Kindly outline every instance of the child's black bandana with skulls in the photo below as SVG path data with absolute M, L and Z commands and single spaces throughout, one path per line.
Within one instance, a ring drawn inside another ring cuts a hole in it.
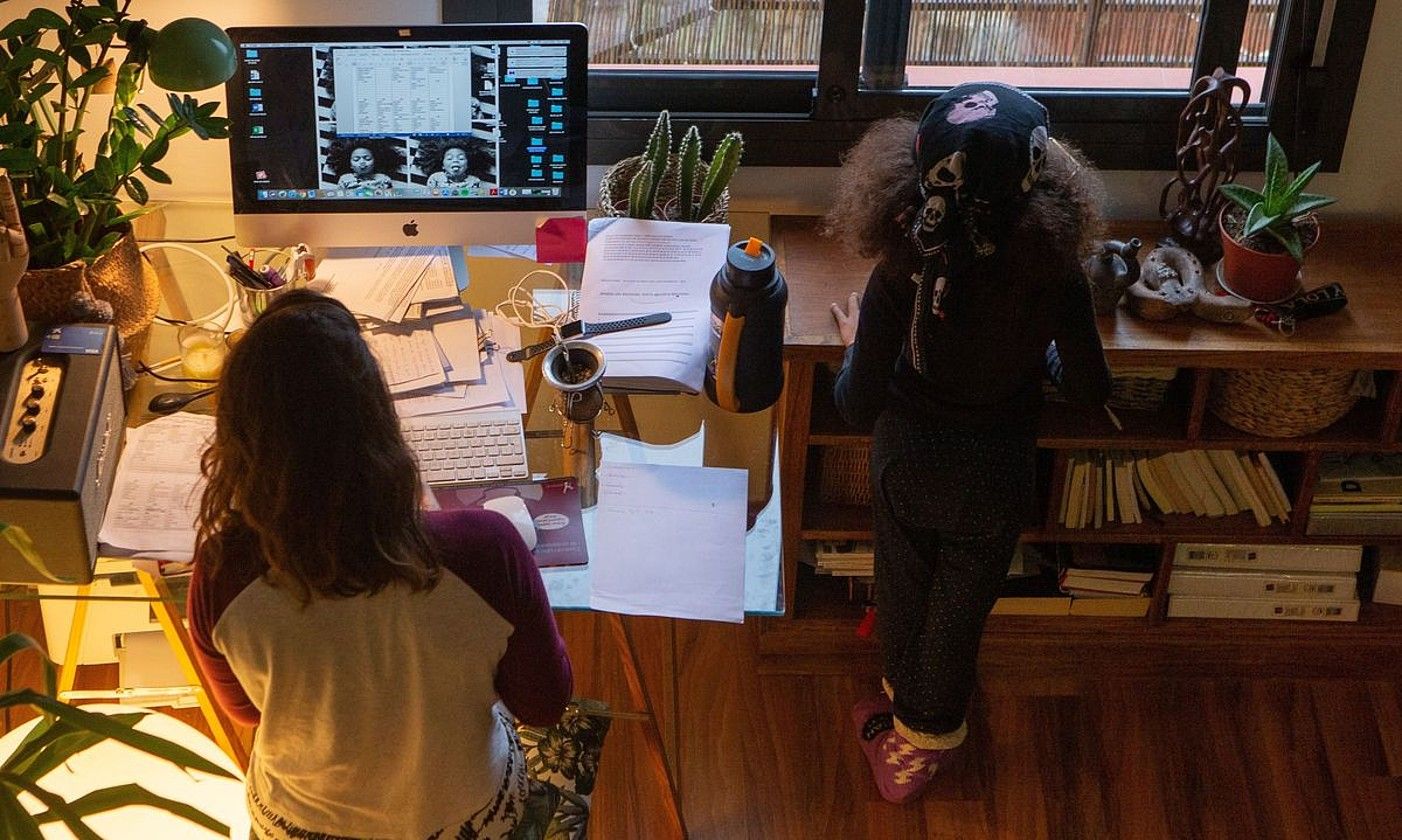
M 914 276 L 917 289 L 911 335 L 911 356 L 917 370 L 925 371 L 920 334 L 931 325 L 929 316 L 944 318 L 942 303 L 948 285 L 959 280 L 977 261 L 993 254 L 1005 224 L 1041 175 L 1049 141 L 1047 112 L 1041 104 L 1015 87 L 990 82 L 959 85 L 936 99 L 925 109 L 916 138 L 915 157 L 920 177 L 921 207 L 911 225 L 910 236 L 923 261 L 922 270 Z

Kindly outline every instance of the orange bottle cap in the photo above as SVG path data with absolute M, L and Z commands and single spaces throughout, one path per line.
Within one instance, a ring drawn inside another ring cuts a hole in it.
M 746 255 L 753 258 L 761 256 L 763 245 L 763 241 L 755 237 L 750 237 L 744 248 Z

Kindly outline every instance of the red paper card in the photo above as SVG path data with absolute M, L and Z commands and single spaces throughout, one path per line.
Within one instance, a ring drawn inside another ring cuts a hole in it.
M 582 217 L 545 218 L 536 229 L 537 263 L 552 263 L 584 262 L 587 239 L 586 220 Z

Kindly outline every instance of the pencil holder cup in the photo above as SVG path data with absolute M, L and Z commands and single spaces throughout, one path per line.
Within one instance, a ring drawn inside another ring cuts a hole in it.
M 245 323 L 251 325 L 254 320 L 263 313 L 276 298 L 295 288 L 303 288 L 306 282 L 299 278 L 289 280 L 281 286 L 270 289 L 257 289 L 246 286 L 236 281 L 232 281 L 237 294 L 238 305 Z

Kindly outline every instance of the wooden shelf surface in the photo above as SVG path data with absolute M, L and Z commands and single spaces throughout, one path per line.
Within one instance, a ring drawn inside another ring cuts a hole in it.
M 1166 322 L 1149 322 L 1129 316 L 1123 309 L 1097 319 L 1111 366 L 1141 364 L 1223 368 L 1359 368 L 1402 369 L 1402 296 L 1397 290 L 1393 269 L 1402 262 L 1402 241 L 1393 225 L 1325 220 L 1325 234 L 1306 262 L 1304 284 L 1308 289 L 1338 281 L 1346 288 L 1351 304 L 1340 313 L 1302 323 L 1292 338 L 1253 321 L 1243 325 L 1218 325 L 1187 316 Z M 840 342 L 828 306 L 864 289 L 874 261 L 850 253 L 818 233 L 819 220 L 813 217 L 779 216 L 772 219 L 773 246 L 789 286 L 789 306 L 785 348 L 834 358 L 840 350 Z M 1135 235 L 1151 243 L 1165 231 L 1162 221 L 1113 224 L 1112 235 Z

